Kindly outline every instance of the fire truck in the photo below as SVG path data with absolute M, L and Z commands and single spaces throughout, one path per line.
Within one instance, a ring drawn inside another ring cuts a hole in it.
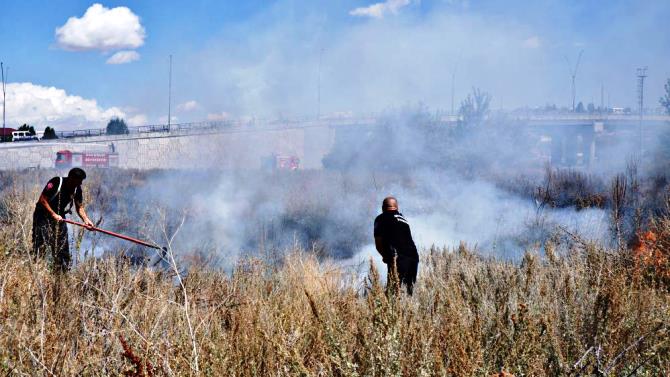
M 300 166 L 300 159 L 295 156 L 276 156 L 276 168 L 282 170 L 297 170 Z
M 262 167 L 266 170 L 296 170 L 300 168 L 300 159 L 296 156 L 289 156 L 271 155 L 262 159 Z
M 118 167 L 119 163 L 118 153 L 112 152 L 75 152 L 68 150 L 61 150 L 56 153 L 55 168 L 88 167 L 107 168 Z

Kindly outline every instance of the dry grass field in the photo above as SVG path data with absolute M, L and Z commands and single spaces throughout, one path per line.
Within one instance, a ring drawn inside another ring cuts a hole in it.
M 45 261 L 30 258 L 30 223 L 36 189 L 18 186 L 3 193 L 3 220 L 0 230 L 0 375 L 92 375 L 371 376 L 487 376 L 506 372 L 517 376 L 596 375 L 668 375 L 670 371 L 670 310 L 668 250 L 670 222 L 659 218 L 655 225 L 655 237 L 636 246 L 637 254 L 629 250 L 611 250 L 576 239 L 569 246 L 549 243 L 542 254 L 530 250 L 518 263 L 482 257 L 465 244 L 456 250 L 423 249 L 419 281 L 413 297 L 387 289 L 372 264 L 363 282 L 356 273 L 305 251 L 288 249 L 282 261 L 269 263 L 259 259 L 241 258 L 231 273 L 195 264 L 186 274 L 158 272 L 135 267 L 117 258 L 87 259 L 65 275 L 53 275 Z

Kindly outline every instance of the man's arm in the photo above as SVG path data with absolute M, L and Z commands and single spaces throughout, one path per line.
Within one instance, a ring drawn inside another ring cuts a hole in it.
M 80 186 L 75 189 L 74 200 L 76 210 L 79 216 L 84 222 L 84 223 L 90 230 L 94 225 L 86 213 L 85 208 L 83 204 L 83 194 Z
M 85 206 L 84 206 L 82 201 L 76 200 L 75 201 L 75 205 L 77 213 L 82 220 L 83 220 L 85 225 L 90 228 L 94 226 L 93 222 L 90 220 L 85 210 Z
M 384 256 L 384 245 L 383 238 L 380 236 L 376 236 L 374 237 L 375 241 L 375 246 L 377 251 L 383 256 Z
M 379 217 L 375 218 L 374 224 L 374 228 L 373 232 L 375 243 L 376 250 L 384 257 L 384 241 L 382 235 L 382 228 L 383 226 L 381 217 L 377 216 Z
M 47 211 L 52 218 L 56 221 L 59 222 L 63 220 L 61 216 L 56 213 L 51 207 L 48 201 L 48 200 L 44 194 L 41 194 L 39 198 L 38 203 L 42 205 Z

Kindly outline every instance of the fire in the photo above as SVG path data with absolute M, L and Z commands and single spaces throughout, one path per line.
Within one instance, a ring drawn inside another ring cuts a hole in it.
M 657 275 L 665 278 L 670 277 L 670 261 L 668 257 L 668 251 L 664 244 L 663 240 L 669 238 L 670 235 L 661 233 L 660 235 L 652 230 L 636 234 L 635 238 L 632 243 L 631 251 L 635 262 L 635 270 L 638 272 L 651 268 L 655 270 Z

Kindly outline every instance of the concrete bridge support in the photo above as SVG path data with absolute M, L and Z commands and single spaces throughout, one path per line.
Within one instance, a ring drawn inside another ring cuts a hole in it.
M 590 124 L 559 129 L 554 128 L 547 130 L 547 134 L 551 136 L 551 164 L 555 166 L 572 167 L 591 167 L 597 160 L 597 135 L 602 128 L 596 124 Z

